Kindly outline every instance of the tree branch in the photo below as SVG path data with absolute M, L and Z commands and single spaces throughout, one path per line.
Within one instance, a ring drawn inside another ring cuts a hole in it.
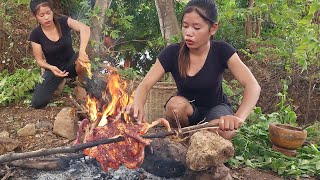
M 106 138 L 91 142 L 75 145 L 70 146 L 60 147 L 49 149 L 43 149 L 35 151 L 28 152 L 22 153 L 10 153 L 3 155 L 0 156 L 0 164 L 7 162 L 10 162 L 15 160 L 28 158 L 35 157 L 46 156 L 54 154 L 65 153 L 75 153 L 82 150 L 103 144 L 107 144 L 119 142 L 124 140 L 124 136 L 118 136 L 120 137 L 112 138 Z M 203 124 L 186 127 L 181 129 L 183 134 L 199 130 L 207 129 L 218 128 L 217 125 L 209 123 L 205 123 Z M 150 134 L 142 135 L 143 138 L 163 138 L 167 136 L 178 134 L 176 131 L 165 131 L 163 132 L 154 133 Z

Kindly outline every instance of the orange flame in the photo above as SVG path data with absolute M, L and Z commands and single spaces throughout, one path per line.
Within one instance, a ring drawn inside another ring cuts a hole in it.
M 98 100 L 93 97 L 88 96 L 87 103 L 87 107 L 88 111 L 91 121 L 96 122 L 94 121 L 100 120 L 98 126 L 103 126 L 107 124 L 108 122 L 108 117 L 115 117 L 118 115 L 124 115 L 124 119 L 127 123 L 129 121 L 129 117 L 125 114 L 122 113 L 123 109 L 131 102 L 132 102 L 133 98 L 126 92 L 128 85 L 126 81 L 122 80 L 120 76 L 114 68 L 112 69 L 110 68 L 111 72 L 108 77 L 107 82 L 106 90 L 103 94 L 103 99 L 107 101 L 109 103 L 104 105 L 103 104 L 102 110 L 100 113 L 99 110 L 98 105 L 100 104 Z M 109 95 L 110 97 L 111 95 L 111 101 L 110 99 Z

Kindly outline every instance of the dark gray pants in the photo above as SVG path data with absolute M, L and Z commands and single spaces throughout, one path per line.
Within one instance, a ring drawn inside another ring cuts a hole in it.
M 32 107 L 37 108 L 43 108 L 49 103 L 52 98 L 55 91 L 56 90 L 63 79 L 54 75 L 51 70 L 45 70 L 43 75 L 42 76 L 44 79 L 44 81 L 36 86 L 32 99 Z M 77 76 L 77 74 L 75 68 L 75 62 L 78 57 L 78 53 L 75 53 L 70 61 L 64 66 L 59 69 L 62 70 L 66 70 L 70 74 L 66 77 L 68 78 L 73 78 Z
M 191 102 L 194 111 L 191 117 L 189 117 L 189 121 L 190 125 L 195 125 L 199 123 L 199 122 L 203 120 L 207 122 L 211 120 L 218 119 L 222 116 L 228 115 L 232 115 L 234 114 L 232 109 L 229 104 L 223 103 L 219 104 L 211 108 L 207 108 L 197 107 L 193 104 Z

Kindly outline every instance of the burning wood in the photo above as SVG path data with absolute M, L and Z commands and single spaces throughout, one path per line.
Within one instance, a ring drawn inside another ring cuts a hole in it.
M 168 123 L 165 119 L 161 118 L 151 123 L 134 124 L 130 117 L 123 113 L 122 109 L 131 101 L 131 96 L 128 95 L 126 88 L 128 88 L 126 82 L 122 81 L 119 76 L 115 71 L 111 71 L 108 76 L 106 87 L 107 87 L 106 91 L 101 94 L 104 94 L 103 99 L 99 99 L 89 96 L 88 99 L 87 106 L 83 107 L 71 98 L 73 102 L 79 109 L 88 111 L 88 116 L 81 124 L 76 141 L 78 144 L 73 146 L 39 150 L 37 151 L 21 153 L 11 153 L 0 156 L 0 164 L 13 161 L 15 160 L 61 153 L 74 153 L 83 150 L 84 154 L 97 159 L 101 164 L 101 165 L 106 172 L 108 167 L 114 168 L 118 168 L 120 164 L 124 164 L 127 168 L 135 168 L 141 165 L 144 159 L 144 147 L 152 141 L 144 138 L 163 138 L 172 135 L 178 135 L 192 132 L 201 129 L 218 128 L 216 125 L 208 123 L 182 128 L 179 131 L 171 130 Z M 168 131 L 164 131 L 152 134 L 145 134 L 149 129 L 160 123 L 163 124 L 167 127 Z M 84 140 L 80 141 L 81 134 L 84 130 L 85 133 Z
M 141 135 L 145 134 L 150 128 L 160 123 L 166 126 L 168 131 L 171 131 L 169 124 L 165 119 L 161 118 L 151 124 L 145 123 L 137 125 L 133 123 L 132 119 L 128 115 L 123 113 L 123 109 L 132 101 L 132 96 L 127 93 L 127 89 L 128 87 L 126 82 L 120 78 L 120 76 L 115 69 L 109 68 L 109 72 L 107 81 L 106 90 L 102 94 L 102 98 L 98 99 L 93 96 L 88 96 L 86 108 L 88 112 L 89 119 L 84 119 L 80 126 L 76 143 L 80 143 L 81 134 L 83 130 L 85 133 L 83 142 L 90 142 L 99 140 L 105 138 L 113 138 L 121 136 L 124 137 L 124 141 L 119 142 L 112 144 L 105 144 L 83 150 L 85 154 L 96 159 L 100 162 L 101 166 L 106 173 L 108 171 L 108 167 L 118 169 L 121 164 L 123 164 L 128 168 L 134 169 L 140 166 L 144 159 L 144 147 L 150 144 L 151 140 L 142 138 Z

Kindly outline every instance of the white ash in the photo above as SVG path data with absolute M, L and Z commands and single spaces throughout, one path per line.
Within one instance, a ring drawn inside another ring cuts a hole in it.
M 98 162 L 92 159 L 85 161 L 82 159 L 74 160 L 70 162 L 70 166 L 68 169 L 61 171 L 40 171 L 36 174 L 33 174 L 33 179 L 42 180 L 62 180 L 66 179 L 89 180 L 96 180 L 101 179 L 116 180 L 180 180 L 183 178 L 172 178 L 168 179 L 159 177 L 154 175 L 147 172 L 141 168 L 135 169 L 134 170 L 126 168 L 125 166 L 121 166 L 118 170 L 114 170 L 110 168 L 109 169 L 108 173 L 103 172 Z

